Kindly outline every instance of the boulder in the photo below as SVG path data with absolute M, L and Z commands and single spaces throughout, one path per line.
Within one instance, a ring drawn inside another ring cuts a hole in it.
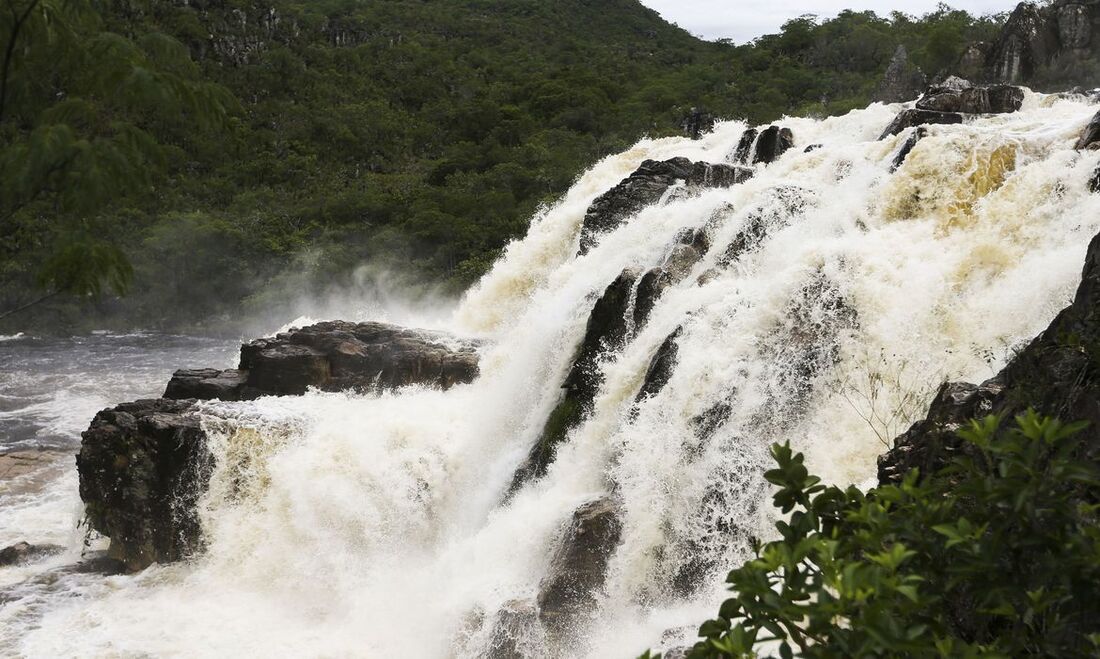
M 37 561 L 62 552 L 64 548 L 57 545 L 33 545 L 26 542 L 20 542 L 0 550 L 0 567 L 8 567 Z
M 640 277 L 637 271 L 629 269 L 623 271 L 605 290 L 596 302 L 588 318 L 584 337 L 575 354 L 572 366 L 562 386 L 563 392 L 562 399 L 551 413 L 538 440 L 523 463 L 515 473 L 510 491 L 514 492 L 529 480 L 544 475 L 554 456 L 557 446 L 564 441 L 569 431 L 579 425 L 589 414 L 596 395 L 603 382 L 603 377 L 599 369 L 599 361 L 604 354 L 618 352 L 628 339 L 628 311 L 632 295 Z
M 748 128 L 743 132 L 735 149 L 733 156 L 733 162 L 741 164 L 747 164 L 752 153 L 752 148 L 758 136 L 758 131 L 754 128 Z
M 1031 80 L 1039 68 L 1046 65 L 1059 49 L 1056 27 L 1048 19 L 1046 12 L 1033 3 L 1024 2 L 1019 4 L 1009 17 L 989 53 L 986 65 L 988 76 L 995 81 L 1013 84 L 1024 83 Z
M 924 88 L 927 82 L 925 76 L 919 67 L 911 65 L 906 48 L 899 44 L 873 97 L 873 101 L 888 103 L 898 103 L 908 101 L 918 96 Z
M 644 327 L 654 306 L 664 290 L 673 284 L 673 278 L 664 268 L 658 267 L 650 270 L 645 273 L 638 283 L 635 302 L 633 320 L 636 328 Z
M 1100 112 L 1097 112 L 1086 126 L 1076 143 L 1074 148 L 1077 150 L 1084 150 L 1089 148 L 1095 144 L 1100 143 Z
M 1083 434 L 1088 460 L 1100 459 L 1100 374 L 1094 366 L 1100 358 L 1100 237 L 1099 233 L 1089 244 L 1081 281 L 1072 304 L 1059 313 L 1047 328 L 1012 359 L 998 375 L 980 385 L 950 383 L 943 386 L 931 405 L 927 416 L 895 440 L 894 447 L 878 459 L 879 482 L 896 484 L 910 469 L 919 468 L 923 474 L 939 469 L 959 450 L 971 450 L 954 433 L 968 419 L 989 414 L 1017 415 L 1031 406 L 1041 413 L 1071 421 L 1083 419 L 1092 422 Z
M 196 511 L 197 500 L 206 489 L 214 464 L 192 400 L 154 399 L 126 403 L 98 413 L 82 436 L 82 445 L 77 460 L 81 495 L 90 528 L 110 538 L 109 557 L 123 562 L 129 570 L 140 570 L 152 563 L 177 561 L 201 547 L 200 526 Z
M 894 172 L 899 169 L 918 142 L 927 135 L 927 129 L 921 125 L 915 129 L 892 160 L 890 171 Z
M 512 600 L 505 603 L 490 622 L 491 635 L 488 646 L 480 656 L 484 659 L 526 659 L 533 655 L 528 647 L 533 637 L 537 637 L 539 621 L 535 602 L 528 600 Z
M 304 393 L 309 386 L 328 391 L 389 389 L 416 384 L 446 389 L 456 384 L 472 382 L 478 375 L 478 342 L 454 337 L 444 333 L 373 322 L 361 323 L 329 321 L 251 342 L 241 348 L 240 369 L 248 372 L 242 394 L 245 399 L 269 394 L 294 395 Z
M 744 181 L 752 176 L 752 169 L 730 165 L 693 162 L 685 158 L 679 157 L 664 161 L 645 160 L 637 170 L 610 190 L 594 200 L 587 210 L 581 228 L 578 255 L 584 255 L 596 245 L 600 236 L 615 229 L 623 222 L 643 209 L 658 202 L 673 185 L 681 183 L 695 189 L 730 186 Z
M 765 164 L 772 163 L 793 146 L 794 142 L 793 134 L 790 129 L 772 125 L 760 133 L 756 141 L 752 160 L 752 164 Z
M 172 399 L 188 399 L 236 401 L 241 399 L 241 391 L 247 379 L 247 372 L 236 369 L 223 370 L 208 368 L 202 369 L 183 369 L 175 371 L 162 397 Z
M 991 85 L 989 86 L 968 87 L 958 90 L 939 88 L 933 88 L 918 100 L 915 107 L 919 110 L 976 114 L 1009 113 L 1018 111 L 1022 105 L 1025 95 L 1024 88 L 1008 85 Z
M 328 321 L 283 333 L 274 337 L 258 339 L 242 346 L 239 368 L 227 370 L 203 369 L 176 371 L 163 396 L 172 399 L 248 400 L 267 395 L 302 395 L 311 387 L 326 391 L 390 389 L 415 384 L 443 388 L 473 381 L 478 375 L 478 342 L 433 331 L 413 329 L 377 322 L 353 323 L 341 321 Z
M 621 540 L 622 528 L 619 505 L 607 496 L 583 505 L 576 510 L 551 561 L 549 572 L 540 584 L 537 600 L 539 620 L 552 636 L 560 636 L 570 628 L 574 622 L 594 607 L 598 591 L 603 586 L 610 557 Z
M 682 325 L 668 336 L 658 349 L 651 360 L 641 387 L 634 402 L 640 402 L 646 398 L 657 395 L 667 384 L 678 359 L 678 340 L 682 333 Z
M 955 112 L 943 112 L 931 110 L 915 109 L 907 109 L 898 114 L 888 127 L 884 131 L 879 139 L 881 140 L 891 136 L 896 135 L 909 128 L 932 124 L 958 124 L 963 122 L 963 116 Z

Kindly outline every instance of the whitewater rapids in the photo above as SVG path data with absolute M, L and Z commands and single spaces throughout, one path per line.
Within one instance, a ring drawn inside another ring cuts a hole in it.
M 1071 301 L 1089 239 L 1100 229 L 1100 196 L 1086 189 L 1100 152 L 1075 153 L 1071 145 L 1097 108 L 1077 100 L 1029 94 L 1021 111 L 950 126 L 932 126 L 896 173 L 889 164 L 910 133 L 876 140 L 902 106 L 879 105 L 827 120 L 787 118 L 796 146 L 743 184 L 693 195 L 674 194 L 639 213 L 578 258 L 579 229 L 588 205 L 648 159 L 727 162 L 746 125 L 727 121 L 701 140 L 651 139 L 597 164 L 554 206 L 544 209 L 456 310 L 445 329 L 488 339 L 478 381 L 446 392 L 416 388 L 375 396 L 311 393 L 303 397 L 205 404 L 204 424 L 219 465 L 200 510 L 208 551 L 186 564 L 153 567 L 135 576 L 82 578 L 53 596 L 24 628 L 11 628 L 23 618 L 9 608 L 3 652 L 23 656 L 172 656 L 467 657 L 484 652 L 501 608 L 534 598 L 565 526 L 579 505 L 611 492 L 622 505 L 622 541 L 612 556 L 598 611 L 565 647 L 550 647 L 534 626 L 521 643 L 532 656 L 633 657 L 643 651 L 693 643 L 695 629 L 724 599 L 723 574 L 747 554 L 749 536 L 769 537 L 774 517 L 763 475 L 771 442 L 785 440 L 806 454 L 811 469 L 834 483 L 873 484 L 876 456 L 917 417 L 943 380 L 984 381 Z M 600 365 L 605 378 L 591 415 L 560 448 L 547 474 L 506 499 L 509 483 L 553 410 L 596 297 L 625 269 L 659 266 L 682 230 L 707 227 L 714 246 L 690 273 L 661 296 L 644 327 Z M 830 360 L 807 381 L 792 385 L 790 366 L 805 328 L 833 327 Z M 682 325 L 676 368 L 662 391 L 632 408 L 651 359 L 666 337 Z M 774 221 L 761 243 L 727 267 L 715 267 L 722 250 L 764 205 Z M 703 587 L 683 596 L 669 584 L 690 563 L 709 565 Z M 725 401 L 729 413 L 707 442 L 699 443 L 693 420 Z M 778 188 L 796 191 L 800 204 L 775 203 Z

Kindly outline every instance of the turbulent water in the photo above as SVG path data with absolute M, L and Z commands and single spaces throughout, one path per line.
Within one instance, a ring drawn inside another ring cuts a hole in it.
M 448 329 L 488 339 L 478 381 L 446 392 L 415 388 L 374 396 L 324 394 L 205 405 L 205 425 L 219 465 L 201 508 L 208 551 L 188 564 L 153 567 L 136 576 L 63 580 L 42 593 L 0 605 L 0 639 L 6 653 L 28 656 L 242 656 L 415 657 L 477 656 L 486 649 L 498 612 L 534 599 L 564 528 L 579 505 L 610 493 L 621 507 L 623 530 L 593 616 L 563 646 L 551 647 L 534 624 L 516 630 L 530 656 L 630 657 L 644 650 L 691 643 L 695 628 L 723 600 L 722 574 L 746 554 L 749 536 L 767 537 L 774 518 L 762 476 L 771 442 L 788 439 L 830 482 L 873 483 L 876 455 L 925 408 L 937 385 L 946 379 L 982 380 L 997 372 L 1016 347 L 1040 331 L 1073 296 L 1088 241 L 1100 228 L 1100 197 L 1086 190 L 1100 152 L 1074 153 L 1072 143 L 1097 108 L 1081 102 L 1029 94 L 1022 111 L 954 126 L 932 126 L 896 173 L 889 163 L 908 135 L 876 141 L 901 106 L 876 106 L 827 120 L 788 119 L 797 146 L 743 184 L 694 194 L 673 193 L 605 236 L 586 255 L 577 257 L 579 228 L 588 204 L 650 158 L 726 162 L 746 126 L 727 122 L 701 140 L 647 140 L 592 167 L 557 205 L 544 210 L 455 311 Z M 508 498 L 509 483 L 553 410 L 597 296 L 625 269 L 660 265 L 682 230 L 706 227 L 714 248 L 658 300 L 648 322 L 599 365 L 605 378 L 590 416 L 561 446 L 547 474 Z M 680 326 L 678 361 L 665 388 L 633 404 L 657 347 Z M 727 243 L 763 217 L 764 237 L 730 264 L 717 265 Z M 689 571 L 705 574 L 693 592 L 671 586 Z M 70 529 L 75 518 L 58 515 L 57 529 Z

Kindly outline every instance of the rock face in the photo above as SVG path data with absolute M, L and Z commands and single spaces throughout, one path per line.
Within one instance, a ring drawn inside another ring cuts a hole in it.
M 610 557 L 621 538 L 622 528 L 618 506 L 609 497 L 586 503 L 575 511 L 561 543 L 553 557 L 548 575 L 541 583 L 537 600 L 539 620 L 552 635 L 559 635 L 568 630 L 572 623 L 594 605 L 596 592 L 603 586 Z
M 1100 193 L 1100 167 L 1099 165 L 1089 182 L 1089 190 L 1093 193 Z
M 1048 327 L 1023 350 L 995 377 L 977 386 L 966 383 L 950 383 L 943 386 L 931 406 L 928 415 L 895 440 L 894 448 L 879 458 L 879 480 L 883 483 L 898 482 L 912 467 L 928 473 L 943 465 L 954 453 L 966 447 L 953 433 L 969 419 L 997 413 L 1011 417 L 1030 406 L 1045 414 L 1059 417 L 1066 421 L 1085 419 L 1092 423 L 1083 433 L 1090 460 L 1100 458 L 1100 377 L 1095 365 L 1100 354 L 1100 238 L 1098 234 L 1089 245 L 1081 283 L 1072 304 L 1061 312 Z
M 200 528 L 195 509 L 196 502 L 208 484 L 213 465 L 198 418 L 192 411 L 194 400 L 155 399 L 123 404 L 97 414 L 83 438 L 77 461 L 81 495 L 90 527 L 111 538 L 108 556 L 123 561 L 130 570 L 141 569 L 154 562 L 172 562 L 200 548 Z
M 108 557 L 122 562 L 132 572 L 156 562 L 174 562 L 202 548 L 201 530 L 195 507 L 199 497 L 206 491 L 214 465 L 195 407 L 196 399 L 245 400 L 264 395 L 295 395 L 314 387 L 327 391 L 388 389 L 415 384 L 444 388 L 474 380 L 478 373 L 478 343 L 439 333 L 378 323 L 351 323 L 335 321 L 317 324 L 242 345 L 240 369 L 229 370 L 204 369 L 177 371 L 166 389 L 164 398 L 123 404 L 97 414 L 83 438 L 77 461 L 81 495 L 91 527 L 111 539 Z
M 20 542 L 0 550 L 0 567 L 8 567 L 39 560 L 62 552 L 65 548 L 55 545 L 32 545 L 26 542 Z
M 610 190 L 594 200 L 586 212 L 581 231 L 579 254 L 585 254 L 596 245 L 599 236 L 618 227 L 621 223 L 644 208 L 658 202 L 673 185 L 680 183 L 696 189 L 719 187 L 728 187 L 746 180 L 752 176 L 752 169 L 733 165 L 692 162 L 685 158 L 674 158 L 666 161 L 647 160 L 633 173 Z
M 246 400 L 265 395 L 302 395 L 310 386 L 327 391 L 388 389 L 415 384 L 446 388 L 474 380 L 478 374 L 477 342 L 457 339 L 443 333 L 412 329 L 381 323 L 356 323 L 329 321 L 280 334 L 275 337 L 255 340 L 241 347 L 240 368 L 231 370 L 202 369 L 176 371 L 163 396 L 174 399 L 194 399 Z
M 551 413 L 538 440 L 525 461 L 517 470 L 513 478 L 512 491 L 516 490 L 530 479 L 542 476 L 553 459 L 556 448 L 577 425 L 590 413 L 592 404 L 603 380 L 598 368 L 600 356 L 606 351 L 617 351 L 625 343 L 628 331 L 628 310 L 631 297 L 640 275 L 635 270 L 625 270 L 611 283 L 596 302 L 587 322 L 585 334 L 574 359 L 573 364 L 562 386 L 564 391 L 562 399 Z
M 917 143 L 927 135 L 926 127 L 920 126 L 912 133 L 892 160 L 890 172 L 893 172 L 900 168 Z
M 896 135 L 909 128 L 931 124 L 962 124 L 963 118 L 960 113 L 917 109 L 909 109 L 901 112 L 884 131 L 879 140 Z
M 903 45 L 899 45 L 891 59 L 886 71 L 885 75 L 873 97 L 874 102 L 895 103 L 909 101 L 917 97 L 925 87 L 927 83 L 926 77 L 919 67 L 911 66 L 907 51 Z
M 1100 4 L 1093 0 L 1056 0 L 1043 6 L 1027 2 L 1019 4 L 1009 18 L 995 42 L 987 48 L 977 43 L 966 51 L 976 50 L 984 54 L 984 62 L 977 74 L 984 80 L 1016 84 L 1026 84 L 1039 89 L 1051 84 L 1074 82 L 1094 85 L 1100 82 L 1095 64 L 1100 53 Z
M 789 149 L 793 147 L 794 141 L 793 133 L 790 129 L 773 125 L 761 132 L 757 138 L 751 164 L 768 164 L 773 162 Z
M 916 108 L 922 110 L 978 114 L 999 113 L 1011 113 L 1019 110 L 1024 99 L 1024 89 L 1009 85 L 990 85 L 992 86 L 968 87 L 959 90 L 938 88 L 931 89 L 917 101 Z
M 1075 145 L 1075 150 L 1083 150 L 1096 147 L 1094 146 L 1100 143 L 1100 112 L 1097 112 L 1082 133 Z

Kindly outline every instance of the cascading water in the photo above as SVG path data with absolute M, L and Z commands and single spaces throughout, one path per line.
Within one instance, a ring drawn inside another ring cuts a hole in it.
M 723 600 L 722 575 L 748 552 L 749 537 L 768 537 L 774 517 L 763 475 L 770 443 L 788 439 L 814 469 L 835 483 L 869 483 L 887 443 L 923 412 L 936 386 L 945 379 L 981 380 L 996 372 L 1016 347 L 1043 329 L 1072 296 L 1088 241 L 1100 228 L 1100 197 L 1086 189 L 1100 152 L 1073 152 L 1072 143 L 1096 108 L 1071 99 L 1029 94 L 1021 112 L 931 128 L 895 173 L 890 164 L 909 133 L 876 141 L 899 108 L 879 105 L 828 120 L 788 119 L 797 147 L 733 187 L 672 192 L 605 235 L 578 257 L 580 224 L 590 203 L 650 158 L 722 162 L 731 156 L 746 126 L 727 122 L 701 140 L 647 140 L 589 170 L 557 205 L 543 211 L 457 310 L 450 329 L 487 338 L 478 381 L 446 391 L 413 388 L 380 395 L 322 394 L 205 405 L 205 427 L 219 464 L 200 510 L 208 549 L 189 563 L 151 568 L 136 576 L 83 580 L 73 587 L 81 597 L 55 599 L 34 627 L 12 639 L 14 652 L 29 656 L 350 656 L 431 657 L 484 655 L 506 632 L 514 650 L 532 656 L 637 656 L 643 649 L 691 644 L 696 626 Z M 703 229 L 711 248 L 661 293 L 644 323 L 634 324 L 635 295 L 622 349 L 605 351 L 597 366 L 602 382 L 584 420 L 569 431 L 542 477 L 511 484 L 556 406 L 596 299 L 625 270 L 645 271 L 663 263 L 684 231 Z M 594 499 L 613 502 L 619 533 L 594 610 L 563 634 L 549 633 L 530 613 L 573 512 Z M 676 347 L 666 384 L 637 395 L 661 345 Z

